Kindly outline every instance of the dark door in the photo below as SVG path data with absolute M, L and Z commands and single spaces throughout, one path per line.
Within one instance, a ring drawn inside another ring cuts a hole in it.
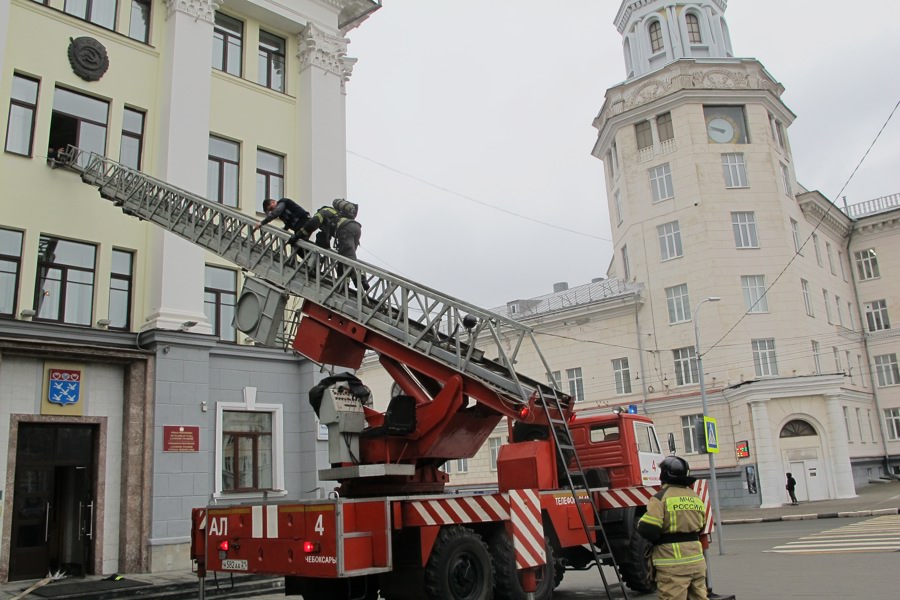
M 93 488 L 95 427 L 88 425 L 62 425 L 22 423 L 19 429 L 14 490 L 9 580 L 42 578 L 50 571 L 63 571 L 69 576 L 82 576 L 87 573 L 93 550 L 94 501 Z

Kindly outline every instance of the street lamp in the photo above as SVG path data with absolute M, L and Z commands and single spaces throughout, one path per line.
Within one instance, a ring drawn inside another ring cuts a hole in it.
M 707 302 L 718 302 L 722 298 L 715 296 L 711 296 L 697 303 L 693 316 L 695 339 L 695 349 L 699 374 L 699 382 L 703 416 L 709 417 L 704 379 L 704 373 L 701 348 L 700 344 L 699 311 L 702 305 Z M 724 550 L 721 517 L 719 507 L 719 499 L 716 475 L 715 453 L 708 453 L 711 487 L 711 492 L 716 530 L 716 536 L 719 554 L 724 556 Z

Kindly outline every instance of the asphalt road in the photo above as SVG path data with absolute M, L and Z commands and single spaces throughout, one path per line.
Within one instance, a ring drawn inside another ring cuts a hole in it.
M 719 556 L 715 542 L 708 552 L 714 590 L 720 594 L 734 594 L 737 600 L 784 600 L 800 598 L 833 599 L 897 600 L 900 596 L 900 552 L 896 548 L 900 548 L 900 515 L 889 518 L 830 519 L 780 522 L 724 526 L 726 555 Z M 567 572 L 563 582 L 554 594 L 554 600 L 595 599 L 604 597 L 602 584 L 596 570 L 581 572 Z M 640 595 L 629 593 L 628 599 L 652 600 L 656 594 Z M 258 600 L 274 600 L 285 596 L 273 595 L 258 596 Z M 622 599 L 622 593 L 613 593 L 612 599 Z

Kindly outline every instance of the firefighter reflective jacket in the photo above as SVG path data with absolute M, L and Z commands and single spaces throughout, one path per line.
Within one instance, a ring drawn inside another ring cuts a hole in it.
M 705 505 L 702 500 L 691 488 L 675 485 L 664 485 L 662 489 L 649 500 L 646 513 L 639 520 L 638 531 L 641 535 L 653 543 L 652 562 L 656 568 L 694 563 L 704 561 L 699 535 L 705 526 L 707 517 Z

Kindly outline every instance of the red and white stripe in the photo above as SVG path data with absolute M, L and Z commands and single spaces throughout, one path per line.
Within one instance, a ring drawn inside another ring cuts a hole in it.
M 615 489 L 610 489 L 600 492 L 600 509 L 621 508 L 639 506 L 645 506 L 651 497 L 660 490 L 658 487 L 643 486 Z
M 409 508 L 406 517 L 410 525 L 442 525 L 499 521 L 505 521 L 510 519 L 509 500 L 501 494 L 493 495 L 482 495 L 464 496 L 412 501 L 406 503 Z
M 509 504 L 514 535 L 513 542 L 518 569 L 540 566 L 546 563 L 543 527 L 541 517 L 541 508 L 538 494 L 533 490 L 527 489 L 525 490 L 510 490 L 509 495 Z
M 710 504 L 710 500 L 708 484 L 707 480 L 703 479 L 698 479 L 693 486 L 694 491 L 698 494 L 705 505 L 707 510 L 707 517 L 704 529 L 702 533 L 709 534 L 714 530 L 714 522 L 713 513 Z

